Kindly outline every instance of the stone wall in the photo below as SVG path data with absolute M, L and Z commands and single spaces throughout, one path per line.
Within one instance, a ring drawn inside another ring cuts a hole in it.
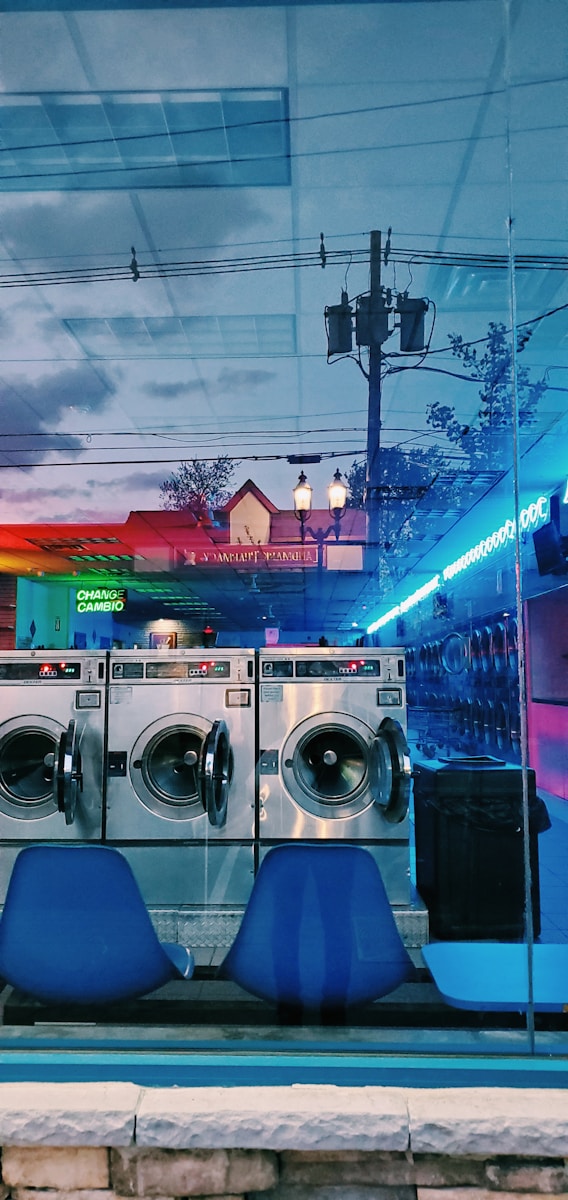
M 215 1200 L 525 1200 L 544 1195 L 568 1198 L 568 1092 L 563 1090 L 346 1088 L 320 1085 L 266 1088 L 139 1088 L 133 1084 L 7 1084 L 0 1084 L 0 1140 L 2 1148 L 1 1200 L 183 1200 L 187 1197 Z

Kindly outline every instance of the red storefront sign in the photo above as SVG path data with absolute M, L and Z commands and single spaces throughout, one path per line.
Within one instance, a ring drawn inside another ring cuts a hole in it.
M 184 565 L 190 567 L 219 567 L 241 569 L 292 569 L 316 567 L 318 562 L 318 550 L 317 545 L 290 544 L 286 545 L 256 545 L 226 544 L 211 548 L 200 546 L 194 548 L 188 547 L 183 549 Z

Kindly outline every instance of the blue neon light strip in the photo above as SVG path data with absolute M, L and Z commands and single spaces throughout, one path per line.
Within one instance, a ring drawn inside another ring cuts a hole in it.
M 367 633 L 373 633 L 391 620 L 401 615 L 420 602 L 434 591 L 438 589 L 440 582 L 440 575 L 436 574 L 433 578 L 420 588 L 398 604 L 388 611 L 385 615 L 374 622 L 367 629 Z
M 424 599 L 439 587 L 441 578 L 446 582 L 453 579 L 463 571 L 483 561 L 492 554 L 502 549 L 514 540 L 516 531 L 516 518 L 508 518 L 499 528 L 480 540 L 422 586 L 367 627 L 367 633 L 372 634 L 392 620 L 402 615 Z M 519 521 L 521 532 L 536 528 L 547 519 L 549 508 L 548 498 L 541 495 L 534 501 L 521 511 Z

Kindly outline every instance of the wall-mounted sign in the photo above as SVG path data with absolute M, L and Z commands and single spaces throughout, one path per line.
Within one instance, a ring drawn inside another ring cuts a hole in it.
M 167 632 L 150 632 L 149 637 L 149 649 L 173 649 L 177 648 L 177 634 L 174 630 Z
M 76 612 L 81 613 L 103 613 L 122 612 L 125 608 L 127 600 L 127 590 L 122 588 L 103 587 L 99 587 L 78 589 L 76 595 Z
M 318 553 L 316 544 L 303 545 L 293 543 L 278 545 L 252 545 L 230 544 L 209 548 L 197 547 L 193 549 L 189 547 L 183 550 L 184 566 L 229 567 L 240 569 L 278 568 L 289 569 L 318 566 Z

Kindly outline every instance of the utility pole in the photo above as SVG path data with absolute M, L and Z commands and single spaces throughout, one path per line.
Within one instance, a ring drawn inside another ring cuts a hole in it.
M 368 425 L 367 442 L 366 503 L 366 539 L 367 543 L 366 558 L 366 570 L 373 571 L 377 565 L 379 554 L 378 542 L 380 506 L 380 443 L 381 421 L 381 364 L 382 358 L 381 341 L 376 339 L 379 332 L 379 309 L 384 313 L 384 300 L 381 290 L 381 231 L 370 231 L 370 296 L 369 300 L 371 341 L 369 348 Z
M 388 487 L 381 479 L 381 368 L 384 357 L 382 348 L 396 328 L 400 330 L 400 349 L 403 354 L 428 351 L 424 331 L 425 314 L 431 302 L 426 298 L 410 298 L 407 291 L 400 293 L 381 285 L 381 266 L 388 263 L 391 250 L 391 229 L 389 227 L 383 255 L 381 233 L 375 230 L 370 233 L 370 292 L 356 297 L 355 330 L 357 348 L 366 347 L 369 351 L 367 457 L 365 496 L 366 518 L 366 540 L 365 571 L 370 574 L 376 572 L 380 557 L 381 504 Z M 326 306 L 325 313 L 328 344 L 328 361 L 336 355 L 352 357 L 353 309 L 346 290 L 341 291 L 341 305 Z

